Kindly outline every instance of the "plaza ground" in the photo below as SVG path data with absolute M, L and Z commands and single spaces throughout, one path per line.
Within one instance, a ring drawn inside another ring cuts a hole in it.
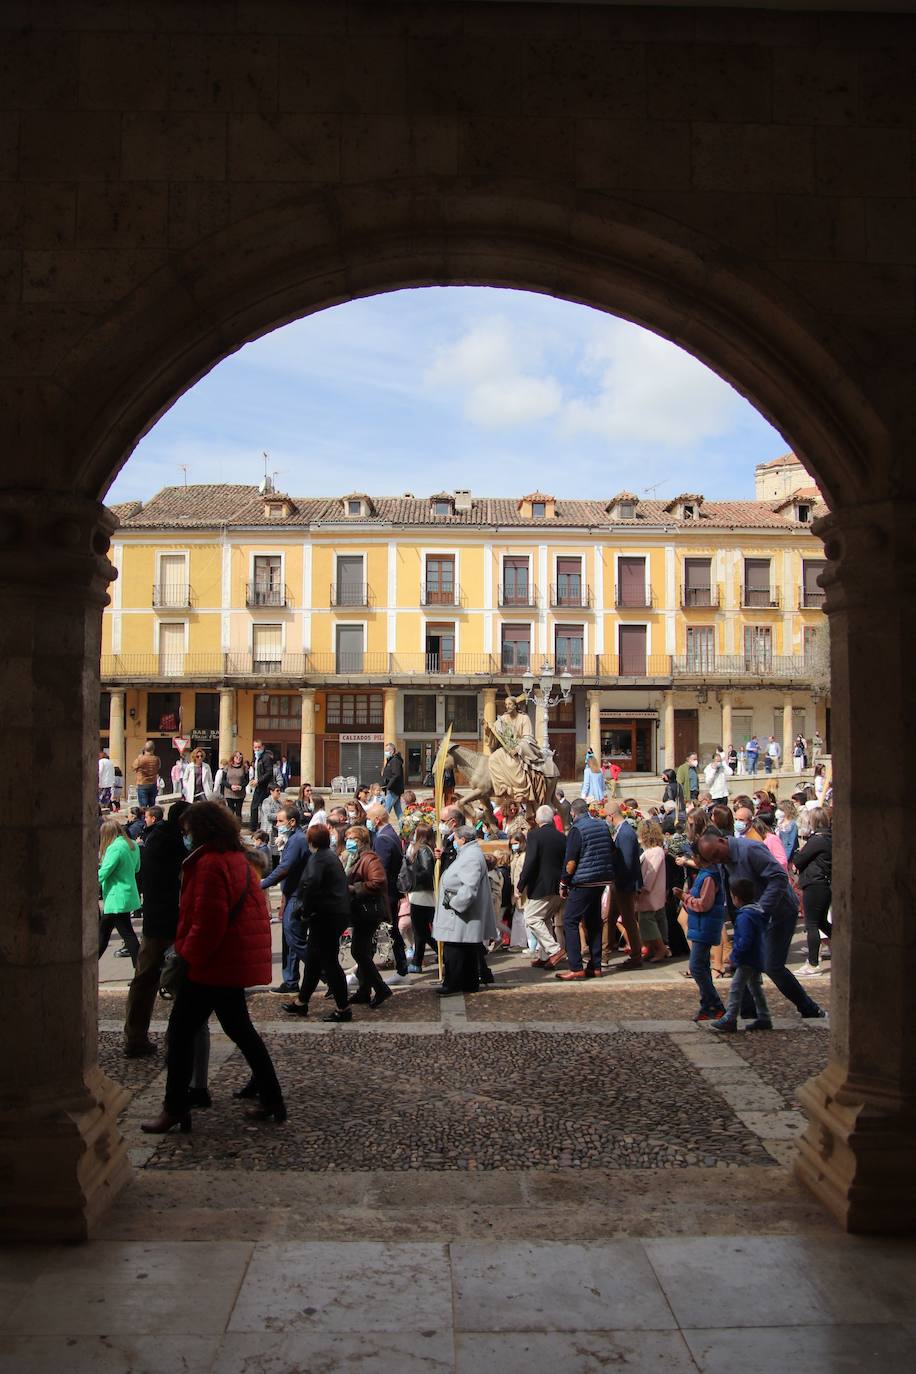
M 100 1061 L 133 1095 L 121 1119 L 136 1174 L 88 1246 L 12 1248 L 0 1257 L 0 1372 L 8 1374 L 69 1370 L 116 1374 L 307 1374 L 328 1371 L 548 1371 L 594 1374 L 611 1366 L 641 1371 L 772 1374 L 799 1360 L 811 1374 L 905 1366 L 916 1356 L 916 1244 L 846 1237 L 791 1176 L 794 1139 L 803 1125 L 794 1090 L 827 1061 L 828 1023 L 803 1021 L 773 989 L 774 1033 L 717 1038 L 691 1021 L 697 998 L 680 962 L 570 987 L 545 978 L 520 954 L 492 956 L 496 985 L 471 997 L 438 999 L 433 968 L 401 985 L 379 1013 L 357 1006 L 351 1026 L 323 1025 L 320 992 L 308 1021 L 281 1019 L 281 996 L 256 992 L 250 1006 L 276 1062 L 291 1114 L 282 1128 L 247 1125 L 231 1092 L 246 1080 L 246 1067 L 226 1037 L 213 1031 L 210 1110 L 196 1112 L 191 1135 L 150 1138 L 138 1128 L 161 1104 L 166 1003 L 158 1003 L 152 1030 L 160 1055 L 126 1062 L 119 1052 L 128 967 L 111 945 L 100 966 Z M 829 975 L 811 991 L 828 1008 Z

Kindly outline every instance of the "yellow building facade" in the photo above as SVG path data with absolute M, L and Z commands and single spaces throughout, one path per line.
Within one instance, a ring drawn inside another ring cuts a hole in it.
M 539 738 L 553 747 L 563 778 L 579 776 L 588 745 L 629 773 L 654 774 L 687 754 L 776 735 L 788 756 L 795 734 L 829 736 L 820 573 L 824 551 L 809 527 L 819 503 L 803 492 L 775 501 L 717 501 L 687 493 L 666 504 L 622 492 L 607 500 L 563 500 L 539 491 L 520 498 L 479 498 L 462 490 L 421 498 L 352 493 L 336 498 L 301 498 L 245 486 L 167 487 L 148 502 L 120 506 L 112 556 L 119 573 L 103 623 L 101 739 L 117 762 L 129 764 L 147 737 L 155 741 L 167 775 L 176 756 L 172 740 L 185 737 L 209 751 L 213 765 L 259 738 L 289 758 L 292 776 L 327 786 L 338 778 L 377 779 L 385 740 L 398 742 L 412 783 L 421 784 L 447 724 L 456 740 L 482 749 L 485 719 L 494 719 L 504 687 L 562 697 L 547 711 L 533 699 L 530 710 Z

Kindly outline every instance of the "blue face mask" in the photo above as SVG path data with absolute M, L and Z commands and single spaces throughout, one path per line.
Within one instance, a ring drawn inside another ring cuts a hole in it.
M 358 843 L 355 839 L 349 838 L 345 841 L 345 846 L 348 852 L 353 853 L 357 853 L 359 848 Z
M 278 835 L 287 836 L 290 832 L 290 827 L 287 825 L 278 825 L 277 829 Z
M 735 834 L 740 835 L 746 832 L 747 826 L 747 822 L 743 820 L 735 820 L 734 825 Z
M 368 819 L 366 827 L 370 833 L 374 833 L 377 828 L 375 822 Z
M 190 834 L 183 834 L 183 843 L 185 848 L 190 852 L 194 847 L 194 843 Z

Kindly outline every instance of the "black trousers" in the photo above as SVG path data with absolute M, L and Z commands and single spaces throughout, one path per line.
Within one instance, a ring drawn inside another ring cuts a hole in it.
M 374 923 L 366 923 L 354 921 L 351 925 L 351 953 L 356 964 L 359 992 L 378 991 L 387 987 L 374 961 L 373 938 L 376 927 Z
M 139 950 L 139 941 L 134 931 L 130 912 L 108 913 L 101 916 L 99 927 L 99 960 L 108 947 L 113 929 L 116 929 L 130 952 L 132 964 L 136 968 Z
M 475 992 L 480 988 L 480 973 L 479 958 L 481 945 L 474 943 L 443 942 L 443 958 L 444 968 L 443 987 L 450 991 Z
M 831 902 L 832 887 L 828 882 L 819 881 L 812 883 L 803 889 L 804 905 L 804 916 L 807 941 L 808 961 L 813 967 L 819 964 L 821 935 L 830 937 L 831 927 L 827 919 L 827 915 Z
M 401 894 L 395 893 L 393 898 L 390 897 L 390 907 L 393 914 L 393 920 L 390 928 L 396 971 L 402 975 L 406 972 L 407 964 L 405 943 L 400 931 L 399 922 L 397 911 Z
M 313 919 L 309 924 L 305 959 L 298 1000 L 306 1005 L 323 976 L 340 1010 L 348 1005 L 346 978 L 339 962 L 339 947 L 340 937 L 345 926 L 335 921 Z
M 434 946 L 434 942 L 431 931 L 435 907 L 416 904 L 410 902 L 410 913 L 414 939 L 414 948 L 413 963 L 422 968 L 423 960 L 427 945 Z
M 226 803 L 231 812 L 241 820 L 242 816 L 243 797 L 239 796 L 225 796 Z
M 187 980 L 176 995 L 168 1026 L 167 1077 L 164 1104 L 165 1110 L 172 1115 L 182 1115 L 188 1108 L 187 1094 L 192 1077 L 195 1035 L 214 1012 L 224 1032 L 237 1046 L 248 1063 L 262 1103 L 272 1106 L 282 1100 L 282 1092 L 267 1048 L 251 1022 L 243 988 L 214 987 Z
M 269 783 L 263 783 L 256 786 L 252 795 L 250 811 L 250 826 L 253 831 L 259 829 L 259 814 L 261 805 L 268 795 L 269 787 Z

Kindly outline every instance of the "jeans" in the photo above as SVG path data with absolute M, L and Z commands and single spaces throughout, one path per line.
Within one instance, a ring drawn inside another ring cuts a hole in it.
M 129 1049 L 144 1045 L 149 1037 L 149 1029 L 159 985 L 159 979 L 166 953 L 173 941 L 169 939 L 143 936 L 140 942 L 134 975 L 128 990 L 124 1034 L 125 1046 Z
M 345 976 L 339 962 L 339 944 L 344 925 L 338 921 L 316 918 L 311 921 L 308 932 L 302 981 L 299 992 L 299 1002 L 307 1004 L 323 975 L 339 1009 L 344 1009 L 349 1003 Z
M 156 805 L 158 794 L 157 784 L 138 784 L 137 789 L 137 803 L 140 808 L 146 809 Z
M 764 991 L 761 972 L 748 965 L 742 965 L 735 968 L 729 990 L 726 1008 L 726 1016 L 731 1022 L 737 1019 L 743 1002 L 746 1002 L 745 989 L 753 1002 L 756 1018 L 770 1021 L 771 1015 Z
M 432 923 L 435 908 L 431 906 L 419 905 L 411 901 L 410 906 L 410 912 L 414 941 L 414 949 L 412 962 L 417 966 L 422 968 L 423 960 L 427 945 L 434 948 L 435 944 L 431 933 Z
M 286 943 L 286 952 L 282 968 L 282 981 L 290 985 L 299 984 L 300 961 L 305 962 L 307 958 L 307 938 L 298 916 L 300 909 L 298 901 L 287 899 L 283 912 L 282 923 L 283 933 Z
M 395 815 L 399 818 L 402 816 L 402 804 L 400 794 L 396 794 L 389 791 L 386 795 L 385 804 L 387 810 Z
M 256 786 L 252 795 L 249 816 L 250 827 L 252 831 L 257 830 L 259 826 L 260 809 L 263 802 L 267 797 L 269 789 L 269 784 L 265 782 Z
M 601 914 L 602 887 L 572 888 L 566 900 L 563 919 L 567 958 L 570 970 L 579 972 L 582 968 L 582 958 L 580 948 L 579 923 L 584 922 L 589 951 L 589 968 L 599 971 L 601 967 L 602 923 Z
M 798 917 L 797 911 L 788 916 L 775 921 L 771 920 L 766 936 L 766 974 L 787 1000 L 791 1001 L 803 1015 L 809 1015 L 818 1010 L 817 1005 L 786 966 L 788 956 Z
M 351 926 L 351 953 L 356 965 L 359 989 L 360 993 L 383 990 L 387 987 L 374 961 L 373 938 L 376 927 L 372 922 L 353 922 Z
M 752 775 L 757 774 L 758 758 L 758 754 L 750 752 L 747 755 L 747 763 L 748 773 Z
M 711 946 L 692 940 L 689 963 L 689 971 L 697 985 L 700 995 L 700 1011 L 713 1014 L 723 1011 L 723 1004 L 713 982 L 710 965 Z
M 129 911 L 121 913 L 107 913 L 100 918 L 99 931 L 99 960 L 108 946 L 113 928 L 116 929 L 130 952 L 131 961 L 136 969 L 139 951 L 139 941 L 134 931 Z
M 815 881 L 803 889 L 804 905 L 804 915 L 807 941 L 808 961 L 811 966 L 819 965 L 821 934 L 829 938 L 831 934 L 831 927 L 827 917 L 831 902 L 831 886 L 829 882 Z
M 177 993 L 168 1027 L 167 1078 L 164 1106 L 169 1115 L 181 1115 L 187 1111 L 187 1094 L 194 1067 L 195 1043 L 199 1031 L 214 1011 L 225 1034 L 236 1044 L 248 1063 L 262 1103 L 273 1106 L 282 1100 L 282 1092 L 266 1046 L 251 1022 L 243 988 L 214 987 L 186 980 Z

